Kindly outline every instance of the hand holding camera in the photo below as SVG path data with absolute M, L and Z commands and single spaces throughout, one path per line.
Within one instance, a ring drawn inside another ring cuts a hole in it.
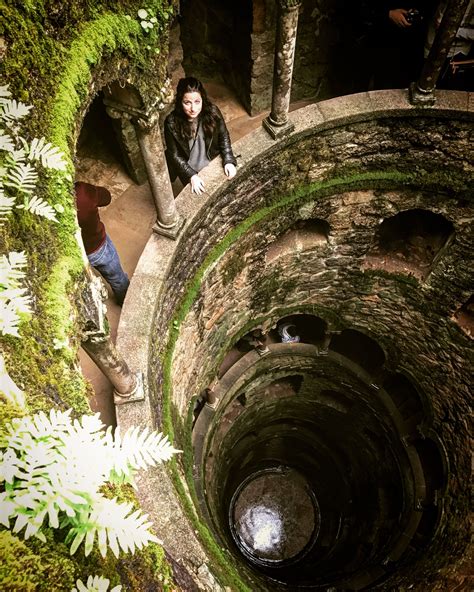
M 408 9 L 401 8 L 399 9 L 394 9 L 389 11 L 389 17 L 392 22 L 397 26 L 401 28 L 408 28 L 421 22 L 422 18 L 420 11 L 414 8 Z
M 423 18 L 419 10 L 415 9 L 416 8 L 412 8 L 407 11 L 405 18 L 410 24 L 410 25 L 419 24 Z

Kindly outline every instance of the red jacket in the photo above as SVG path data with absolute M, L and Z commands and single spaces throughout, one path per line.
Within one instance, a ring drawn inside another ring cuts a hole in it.
M 98 208 L 107 205 L 111 202 L 111 193 L 105 188 L 96 186 L 82 182 L 75 182 L 76 201 L 78 220 L 86 253 L 88 254 L 92 253 L 101 247 L 105 240 L 106 234 L 104 225 L 100 219 Z

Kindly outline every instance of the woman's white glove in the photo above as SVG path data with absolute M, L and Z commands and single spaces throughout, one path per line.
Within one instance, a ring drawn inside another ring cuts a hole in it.
M 194 193 L 198 195 L 202 194 L 205 190 L 204 184 L 202 180 L 197 173 L 191 177 L 190 181 L 191 185 L 191 189 L 192 193 Z
M 227 163 L 226 165 L 225 163 L 224 170 L 226 175 L 229 179 L 233 178 L 236 174 L 236 166 L 231 163 Z

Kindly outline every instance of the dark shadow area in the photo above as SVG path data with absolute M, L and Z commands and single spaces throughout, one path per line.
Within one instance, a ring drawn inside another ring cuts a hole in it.
M 423 404 L 417 390 L 409 379 L 403 375 L 398 373 L 389 375 L 385 380 L 383 384 L 385 391 L 389 394 L 398 410 L 404 420 L 416 425 L 420 423 L 424 413 Z
M 429 274 L 436 257 L 447 243 L 454 231 L 453 224 L 441 215 L 425 210 L 415 209 L 405 211 L 384 220 L 377 229 L 375 245 L 368 254 L 364 263 L 365 268 L 380 268 L 395 273 L 399 272 L 414 276 L 419 279 L 425 279 Z
M 381 371 L 385 362 L 385 354 L 379 345 L 371 338 L 355 330 L 347 329 L 338 334 L 333 335 L 330 342 L 329 349 L 338 353 L 346 357 L 372 375 L 378 375 Z
M 103 102 L 103 93 L 99 92 L 89 108 L 84 118 L 77 145 L 77 154 L 79 158 L 90 158 L 95 160 L 99 160 L 107 164 L 120 164 L 125 170 L 125 164 L 123 161 L 119 144 L 114 129 L 112 120 L 107 114 L 105 106 Z
M 276 328 L 272 329 L 269 333 L 269 339 L 273 342 L 292 342 L 285 340 L 291 338 L 298 338 L 297 342 L 310 344 L 318 346 L 322 346 L 324 342 L 327 329 L 327 323 L 321 318 L 306 314 L 290 315 L 279 320 Z M 286 327 L 285 331 L 282 330 Z
M 454 316 L 455 321 L 459 326 L 471 339 L 474 335 L 474 296 L 471 296 L 467 302 L 462 306 L 456 312 Z

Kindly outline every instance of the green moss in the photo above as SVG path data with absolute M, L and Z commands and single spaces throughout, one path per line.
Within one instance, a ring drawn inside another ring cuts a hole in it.
M 7 531 L 0 532 L 0 554 L 2 559 L 0 562 L 0 589 L 6 592 L 34 592 L 40 583 L 43 572 L 43 568 L 40 557 L 31 552 L 24 543 Z
M 0 400 L 0 433 L 3 431 L 4 427 L 7 423 L 10 423 L 12 419 L 26 415 L 26 410 L 1 399 Z
M 227 552 L 222 550 L 215 541 L 213 536 L 205 524 L 202 523 L 195 512 L 195 508 L 187 493 L 180 477 L 176 462 L 173 458 L 168 465 L 171 471 L 171 476 L 175 487 L 181 500 L 184 509 L 189 519 L 194 526 L 209 555 L 214 561 L 212 565 L 212 571 L 216 573 L 222 583 L 231 587 L 234 592 L 251 592 L 251 589 L 247 587 L 241 578 L 238 570 L 231 555 Z

